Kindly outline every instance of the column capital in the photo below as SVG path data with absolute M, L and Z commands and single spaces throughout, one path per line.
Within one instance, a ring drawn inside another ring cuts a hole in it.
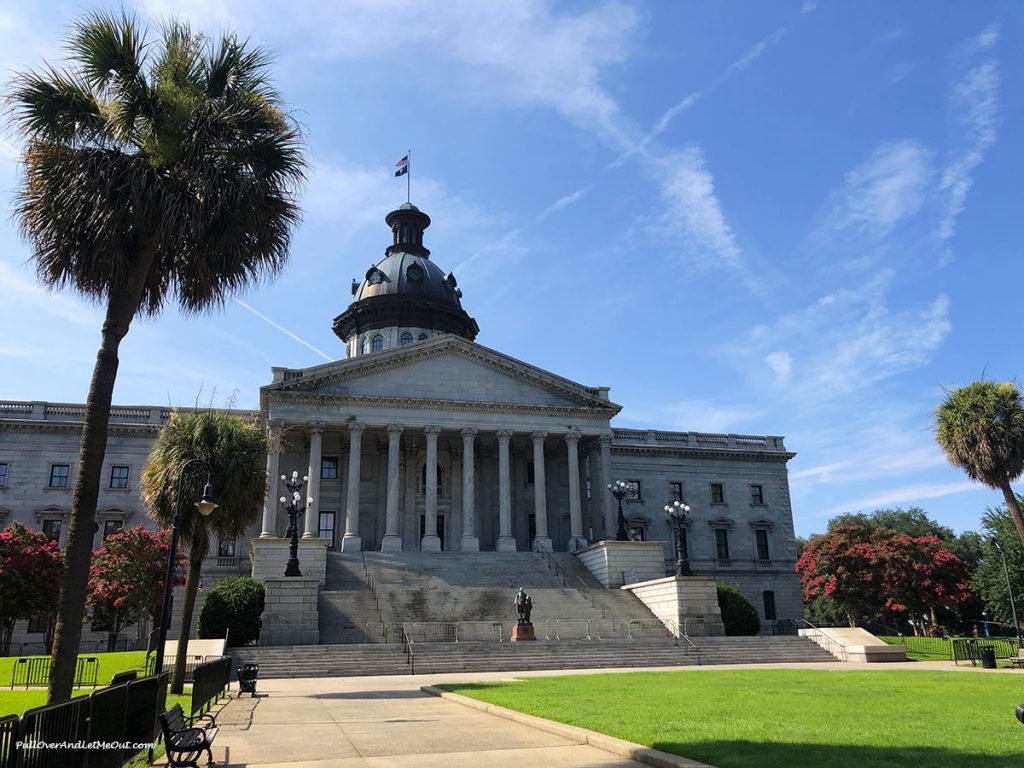
M 441 433 L 443 427 L 436 425 L 428 425 L 423 428 L 424 433 L 429 436 L 432 435 L 436 436 Z
M 598 443 L 602 446 L 609 445 L 612 443 L 613 437 L 611 434 L 600 434 L 597 439 Z
M 539 442 L 544 440 L 548 437 L 548 433 L 544 431 L 535 431 L 530 434 L 531 439 L 535 442 Z
M 366 429 L 366 424 L 357 421 L 353 421 L 348 423 L 348 428 L 351 434 L 360 434 Z
M 461 429 L 461 434 L 464 439 L 468 439 L 472 440 L 478 433 L 478 429 L 474 427 L 466 427 Z
M 499 430 L 496 432 L 496 436 L 499 441 L 506 441 L 510 440 L 514 433 L 510 430 Z
M 392 423 L 387 425 L 386 429 L 389 434 L 401 434 L 404 429 L 404 426 L 400 424 L 396 424 Z
M 567 443 L 577 443 L 581 439 L 582 435 L 580 431 L 576 429 L 570 429 L 566 434 L 565 432 L 564 438 Z
M 311 421 L 308 425 L 309 430 L 311 435 L 314 434 L 322 434 L 326 426 L 325 422 L 321 421 Z

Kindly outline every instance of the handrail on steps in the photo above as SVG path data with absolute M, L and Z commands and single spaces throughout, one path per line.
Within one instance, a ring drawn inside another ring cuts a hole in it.
M 553 552 L 543 545 L 538 542 L 536 545 L 536 551 L 540 553 L 544 557 L 549 569 L 554 569 L 557 575 L 561 577 L 563 583 L 563 587 L 568 587 L 567 579 L 576 581 L 579 585 L 579 587 L 595 609 L 600 609 L 601 613 L 601 618 L 607 618 L 604 607 L 598 605 L 596 598 L 593 592 L 579 576 L 574 574 L 570 574 L 556 562 L 553 556 Z
M 401 626 L 403 649 L 406 654 L 406 662 L 410 667 L 410 674 L 415 675 L 415 655 L 413 646 L 414 642 L 404 623 Z
M 826 635 L 823 630 L 805 619 L 795 619 L 797 625 L 803 624 L 815 634 L 805 635 L 810 639 L 835 657 L 844 662 L 848 662 L 847 647 L 845 643 L 839 640 Z

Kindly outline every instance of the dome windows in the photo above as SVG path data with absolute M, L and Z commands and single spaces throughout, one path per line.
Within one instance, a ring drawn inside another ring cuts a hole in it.
M 427 340 L 429 336 L 425 333 L 420 333 L 418 337 L 418 341 Z
M 400 345 L 404 345 L 412 343 L 414 339 L 413 335 L 410 331 L 406 331 L 401 334 L 400 339 Z
M 384 336 L 380 334 L 377 334 L 372 337 L 371 348 L 372 352 L 378 352 L 384 350 Z
M 361 340 L 360 349 L 360 354 L 367 354 L 369 350 L 369 340 L 365 337 Z
M 384 281 L 384 274 L 375 266 L 370 268 L 366 274 L 366 281 L 372 285 L 378 285 Z

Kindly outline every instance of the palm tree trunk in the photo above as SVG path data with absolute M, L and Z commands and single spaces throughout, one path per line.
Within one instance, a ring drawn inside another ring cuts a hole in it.
M 75 488 L 65 556 L 66 567 L 58 603 L 47 703 L 66 701 L 71 695 L 85 612 L 87 584 L 95 530 L 95 516 L 106 445 L 112 395 L 119 363 L 117 350 L 140 306 L 147 277 L 155 256 L 157 243 L 149 240 L 139 251 L 136 265 L 126 284 L 109 297 L 98 351 L 86 402 Z
M 182 694 L 185 674 L 187 650 L 187 641 L 189 636 L 201 572 L 202 563 L 205 556 L 207 547 L 194 545 L 190 551 L 186 579 L 184 587 L 184 597 L 181 624 L 181 629 L 179 633 L 175 661 L 171 679 L 171 693 L 175 695 Z
M 1009 478 L 1000 485 L 1005 501 L 1018 533 L 1021 542 L 1024 543 L 1024 516 L 1017 498 L 1010 485 Z

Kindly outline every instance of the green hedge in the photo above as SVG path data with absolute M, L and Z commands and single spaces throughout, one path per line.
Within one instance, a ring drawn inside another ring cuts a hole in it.
M 755 607 L 742 595 L 738 589 L 730 585 L 719 583 L 717 587 L 719 604 L 725 629 L 725 634 L 729 636 L 745 636 L 759 634 L 761 623 Z
M 214 585 L 206 599 L 199 617 L 197 635 L 201 639 L 224 638 L 227 631 L 228 646 L 247 645 L 256 641 L 259 633 L 259 620 L 264 608 L 265 594 L 264 585 L 258 580 L 247 577 L 232 577 L 223 580 Z

